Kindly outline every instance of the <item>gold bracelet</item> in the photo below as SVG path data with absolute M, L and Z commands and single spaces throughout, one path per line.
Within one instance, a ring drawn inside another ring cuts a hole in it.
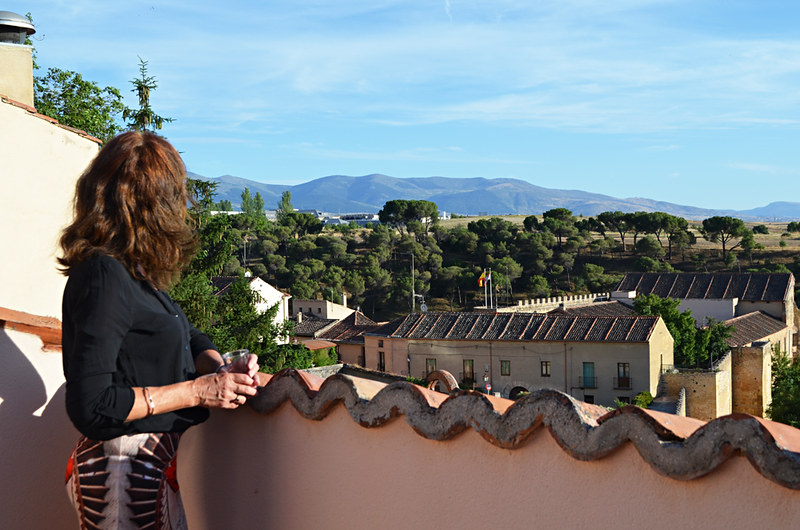
M 145 397 L 147 406 L 147 412 L 146 417 L 152 416 L 155 411 L 155 405 L 148 387 L 143 387 L 143 393 Z

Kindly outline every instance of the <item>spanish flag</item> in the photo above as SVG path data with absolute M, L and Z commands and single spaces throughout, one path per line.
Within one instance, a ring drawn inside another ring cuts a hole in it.
M 478 283 L 479 283 L 479 287 L 483 287 L 485 282 L 486 276 L 486 271 L 484 270 L 479 278 Z

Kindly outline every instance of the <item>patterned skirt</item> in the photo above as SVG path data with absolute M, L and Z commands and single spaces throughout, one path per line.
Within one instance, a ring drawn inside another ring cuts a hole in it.
M 186 530 L 187 524 L 178 488 L 176 470 L 176 453 L 180 435 L 175 433 L 145 433 L 123 436 L 102 442 L 81 437 L 68 462 L 65 477 L 68 494 L 77 512 L 81 529 L 153 529 Z

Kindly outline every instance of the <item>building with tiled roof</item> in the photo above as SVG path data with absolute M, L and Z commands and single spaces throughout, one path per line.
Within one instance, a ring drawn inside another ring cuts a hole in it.
M 591 303 L 584 305 L 568 307 L 559 307 L 548 312 L 549 314 L 556 315 L 589 316 L 608 316 L 612 317 L 617 316 L 633 316 L 636 314 L 632 307 L 618 300 L 612 301 L 604 301 Z
M 732 328 L 732 333 L 726 342 L 732 348 L 752 346 L 755 342 L 768 342 L 779 347 L 783 353 L 788 352 L 791 344 L 791 330 L 785 323 L 760 311 L 756 311 L 727 320 L 724 324 Z
M 794 320 L 794 291 L 795 279 L 791 273 L 732 273 L 627 273 L 616 287 L 616 293 L 654 294 L 664 298 L 673 298 L 681 301 L 681 310 L 691 309 L 699 324 L 705 324 L 705 315 L 721 321 L 755 311 L 761 311 L 780 319 L 792 327 Z
M 342 305 L 328 300 L 308 299 L 293 299 L 291 313 L 292 317 L 296 317 L 298 313 L 302 313 L 306 316 L 313 316 L 318 318 L 340 320 L 345 318 L 355 311 L 347 307 L 347 298 L 343 294 L 342 299 Z
M 306 339 L 313 339 L 318 337 L 323 331 L 336 324 L 339 320 L 335 319 L 320 318 L 310 315 L 301 314 L 293 316 L 294 326 L 294 335 L 302 342 Z
M 341 362 L 361 366 L 365 366 L 365 348 L 364 333 L 373 332 L 381 326 L 359 311 L 354 311 L 351 315 L 331 326 L 327 327 L 318 334 L 318 338 L 334 342 L 337 346 L 337 351 Z
M 589 402 L 613 405 L 616 399 L 627 401 L 640 392 L 647 391 L 655 396 L 661 371 L 673 364 L 673 340 L 659 316 L 578 316 L 523 313 L 421 313 L 407 315 L 364 335 L 367 367 L 421 378 L 438 369 L 448 370 L 468 387 L 491 385 L 493 391 L 507 397 L 542 388 L 555 388 Z

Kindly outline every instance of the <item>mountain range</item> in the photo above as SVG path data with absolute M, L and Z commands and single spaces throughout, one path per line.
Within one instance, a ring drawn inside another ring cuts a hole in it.
M 604 211 L 662 211 L 691 220 L 700 220 L 717 215 L 729 215 L 748 221 L 784 221 L 800 219 L 800 202 L 773 202 L 768 205 L 748 210 L 716 210 L 683 205 L 643 198 L 619 198 L 577 190 L 550 189 L 521 180 L 508 178 L 455 178 L 441 177 L 399 178 L 378 174 L 359 176 L 333 175 L 290 186 L 263 183 L 228 175 L 212 178 L 190 173 L 190 177 L 218 183 L 216 200 L 228 200 L 236 207 L 240 204 L 242 192 L 246 186 L 253 194 L 260 192 L 267 208 L 274 208 L 285 190 L 291 191 L 293 206 L 298 209 L 314 209 L 334 214 L 343 213 L 377 213 L 388 200 L 399 199 L 427 200 L 436 203 L 440 211 L 464 215 L 480 215 L 539 214 L 553 208 L 567 208 L 577 215 L 592 216 Z

